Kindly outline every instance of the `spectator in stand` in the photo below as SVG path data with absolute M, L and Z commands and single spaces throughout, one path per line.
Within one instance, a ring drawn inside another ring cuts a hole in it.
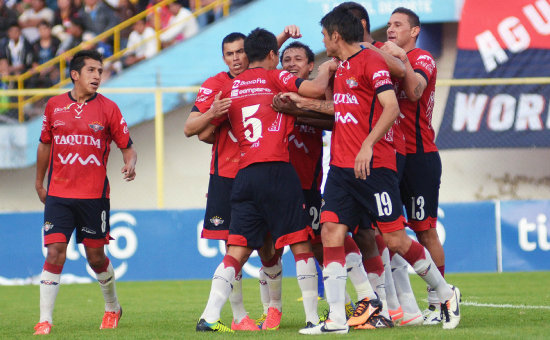
M 169 4 L 168 8 L 173 16 L 170 19 L 167 30 L 161 35 L 161 39 L 163 47 L 172 46 L 175 42 L 190 38 L 199 32 L 199 26 L 197 20 L 189 9 L 189 0 L 177 0 Z
M 160 26 L 161 28 L 165 28 L 167 27 L 172 16 L 171 12 L 170 11 L 167 6 L 161 6 L 157 8 L 157 12 L 159 13 L 160 19 Z M 150 0 L 149 4 L 147 6 L 147 10 L 149 10 L 148 21 L 149 25 L 154 28 L 155 26 L 154 19 L 154 15 L 152 7 L 158 3 L 162 1 L 163 0 Z
M 56 37 L 52 36 L 51 27 L 47 21 L 41 21 L 38 26 L 40 38 L 32 46 L 33 59 L 32 66 L 36 67 L 48 61 L 56 56 L 60 43 L 60 42 Z M 27 87 L 34 88 L 45 88 L 50 87 L 58 81 L 59 77 L 59 73 L 58 68 L 53 65 L 42 70 L 38 73 L 34 75 L 28 80 Z
M 153 57 L 158 51 L 156 40 L 154 39 L 155 33 L 151 27 L 146 26 L 146 21 L 143 19 L 136 22 L 133 26 L 133 30 L 130 34 L 128 42 L 128 48 L 123 63 L 126 68 L 145 59 Z
M 100 0 L 84 0 L 85 5 L 79 12 L 79 16 L 83 19 L 86 30 L 91 32 L 97 35 L 113 27 L 119 23 L 116 12 L 103 2 Z
M 120 23 L 124 22 L 138 13 L 133 3 L 129 0 L 119 0 L 119 5 L 116 10 L 116 13 Z M 126 47 L 128 42 L 129 36 L 132 30 L 129 26 L 120 32 L 121 45 L 121 49 Z
M 0 42 L 7 36 L 7 32 L 9 27 L 13 24 L 17 23 L 17 13 L 13 10 L 6 6 L 6 4 L 4 0 L 0 0 Z
M 57 8 L 54 14 L 54 18 L 52 31 L 54 35 L 62 41 L 68 38 L 69 34 L 67 33 L 67 29 L 69 26 L 72 18 L 77 17 L 78 9 L 75 5 L 73 0 L 57 0 Z
M 34 43 L 39 38 L 39 34 L 37 26 L 43 20 L 47 21 L 50 24 L 52 24 L 54 19 L 54 12 L 52 9 L 45 7 L 45 0 L 31 0 L 31 8 L 27 9 L 20 15 L 18 20 L 24 36 L 30 43 Z
M 71 20 L 66 33 L 69 33 L 69 39 L 63 40 L 58 50 L 58 55 L 59 55 L 79 45 L 83 40 L 83 35 L 85 30 L 85 26 L 82 19 L 74 16 Z
M 200 26 L 203 27 L 215 21 L 223 16 L 223 8 L 220 4 L 212 10 L 202 14 L 197 17 L 197 20 Z M 200 6 L 201 8 L 206 6 L 210 4 L 216 0 L 200 0 Z M 199 8 L 196 8 L 196 0 L 190 0 L 190 8 L 193 13 Z M 232 3 L 233 6 L 233 0 Z
M 8 62 L 8 73 L 11 75 L 18 75 L 23 73 L 30 68 L 32 61 L 32 48 L 29 42 L 24 37 L 21 32 L 21 29 L 16 22 L 9 27 L 7 40 L 5 38 L 0 51 L 0 59 L 6 58 Z

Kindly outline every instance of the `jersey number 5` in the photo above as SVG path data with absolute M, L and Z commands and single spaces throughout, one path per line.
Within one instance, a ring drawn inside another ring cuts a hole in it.
M 258 111 L 260 105 L 247 106 L 242 108 L 243 125 L 246 130 L 245 130 L 244 134 L 246 139 L 252 143 L 255 143 L 258 139 L 262 137 L 262 124 L 260 119 L 251 117 Z M 252 131 L 246 128 L 249 126 L 252 126 Z

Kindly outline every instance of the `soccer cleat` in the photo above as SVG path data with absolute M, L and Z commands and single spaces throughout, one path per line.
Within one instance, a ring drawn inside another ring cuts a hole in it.
M 264 322 L 265 322 L 267 316 L 268 315 L 264 313 L 257 319 L 256 319 L 255 323 L 258 328 L 261 329 Z
M 251 318 L 247 315 L 246 317 L 241 320 L 242 321 L 236 324 L 234 320 L 233 320 L 231 325 L 231 329 L 235 331 L 259 331 L 260 329 Z
M 197 324 L 196 327 L 196 331 L 199 332 L 225 332 L 234 333 L 234 331 L 230 329 L 230 328 L 226 326 L 219 320 L 213 323 L 209 323 L 204 319 L 200 319 Z
M 306 327 L 299 330 L 299 334 L 310 335 L 333 334 L 345 334 L 349 332 L 349 327 L 347 324 L 341 325 L 337 324 L 331 320 L 327 320 L 311 327 L 306 326 Z
M 396 310 L 390 310 L 388 311 L 391 318 L 394 323 L 396 324 L 400 323 L 404 315 L 404 313 L 400 305 L 399 308 Z
M 459 288 L 454 286 L 451 286 L 453 292 L 453 296 L 448 300 L 441 304 L 442 318 L 443 325 L 443 329 L 453 329 L 457 327 L 460 321 L 461 316 L 460 315 L 460 308 L 459 304 L 461 300 L 461 294 Z
M 354 313 L 352 317 L 348 319 L 347 324 L 350 326 L 357 326 L 365 324 L 369 319 L 373 315 L 381 311 L 382 309 L 382 304 L 379 299 L 375 299 L 369 300 L 368 298 L 364 298 L 364 299 L 356 303 L 356 308 Z
M 105 312 L 103 318 L 100 328 L 101 329 L 112 329 L 117 328 L 118 324 L 119 321 L 122 315 L 122 307 L 120 307 L 119 311 L 115 312 Z
M 419 310 L 419 312 L 417 313 L 408 313 L 404 312 L 403 314 L 403 318 L 401 320 L 399 324 L 399 326 L 415 326 L 422 325 L 424 324 L 424 320 L 422 315 Z
M 350 300 L 350 302 L 345 304 L 346 319 L 348 319 L 352 317 L 355 310 L 355 305 Z
M 47 321 L 43 321 L 45 322 L 40 322 L 36 324 L 34 328 L 35 330 L 34 335 L 45 335 L 50 333 L 53 326 L 52 324 Z
M 423 312 L 424 324 L 425 325 L 436 325 L 442 322 L 441 314 L 441 308 L 438 306 L 433 305 L 429 305 L 428 309 L 427 309 Z
M 392 328 L 394 327 L 394 323 L 390 320 L 379 314 L 374 314 L 365 324 L 356 326 L 353 328 L 359 330 L 363 329 L 367 329 L 388 328 Z
M 282 314 L 277 308 L 273 307 L 269 307 L 268 310 L 267 316 L 265 321 L 262 325 L 262 330 L 278 330 L 280 325 Z

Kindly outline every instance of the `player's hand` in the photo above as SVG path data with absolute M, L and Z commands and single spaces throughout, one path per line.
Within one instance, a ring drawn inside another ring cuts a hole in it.
M 221 91 L 217 94 L 216 94 L 213 102 L 209 111 L 211 111 L 213 118 L 217 118 L 227 114 L 229 108 L 232 102 L 230 98 L 226 98 L 220 99 L 222 93 Z
M 289 92 L 281 94 L 282 99 L 286 101 L 289 101 L 294 104 L 297 108 L 302 109 L 304 103 L 307 99 L 294 92 Z
M 43 186 L 44 185 L 39 185 L 41 186 L 36 186 L 36 190 L 40 200 L 43 204 L 45 204 L 46 196 L 47 196 L 47 192 Z
M 363 143 L 361 148 L 355 159 L 354 173 L 356 178 L 364 180 L 370 175 L 370 163 L 372 158 L 373 152 L 373 147 L 364 143 Z
M 339 65 L 338 61 L 334 58 L 332 58 L 322 63 L 319 67 L 319 71 L 320 73 L 321 69 L 326 68 L 330 74 L 334 73 L 337 69 Z
M 275 111 L 280 112 L 298 115 L 300 111 L 294 102 L 287 97 L 286 98 L 283 94 L 279 93 L 273 97 L 272 107 Z
M 126 164 L 122 167 L 121 172 L 123 175 L 123 179 L 128 182 L 134 180 L 136 176 L 135 167 L 135 165 L 131 164 Z
M 283 32 L 286 36 L 288 38 L 298 39 L 302 37 L 302 35 L 298 26 L 294 25 L 289 25 L 285 27 Z
M 401 60 L 402 60 L 407 57 L 405 50 L 404 50 L 393 42 L 392 41 L 388 41 L 384 43 L 384 44 L 380 49 L 384 52 L 385 52 Z

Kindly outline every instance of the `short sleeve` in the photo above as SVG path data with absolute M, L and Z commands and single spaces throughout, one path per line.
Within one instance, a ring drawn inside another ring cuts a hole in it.
M 50 119 L 51 116 L 52 106 L 50 101 L 48 101 L 43 117 L 43 119 L 40 137 L 40 142 L 46 144 L 50 144 L 52 140 L 52 136 Z
M 201 113 L 205 113 L 211 106 L 214 100 L 216 95 L 220 90 L 222 86 L 222 82 L 215 78 L 216 77 L 211 77 L 204 82 L 201 86 L 198 93 L 195 101 L 195 105 Z
M 120 111 L 117 105 L 113 103 L 113 110 L 111 118 L 110 125 L 111 138 L 116 144 L 118 148 L 123 149 L 127 148 L 131 146 L 131 141 L 127 124 Z
M 278 90 L 282 92 L 298 92 L 298 87 L 301 83 L 297 77 L 287 71 L 281 70 L 274 70 L 269 73 L 271 77 L 273 82 L 277 85 Z
M 370 78 L 374 89 L 377 95 L 378 94 L 387 90 L 393 90 L 393 85 L 391 79 L 389 70 L 385 62 L 382 57 L 377 54 L 372 54 L 369 58 L 366 69 L 366 76 Z
M 431 55 L 425 53 L 421 53 L 423 54 L 418 55 L 415 60 L 411 60 L 411 64 L 415 72 L 420 74 L 425 78 L 427 83 L 432 78 L 436 65 L 434 60 Z

